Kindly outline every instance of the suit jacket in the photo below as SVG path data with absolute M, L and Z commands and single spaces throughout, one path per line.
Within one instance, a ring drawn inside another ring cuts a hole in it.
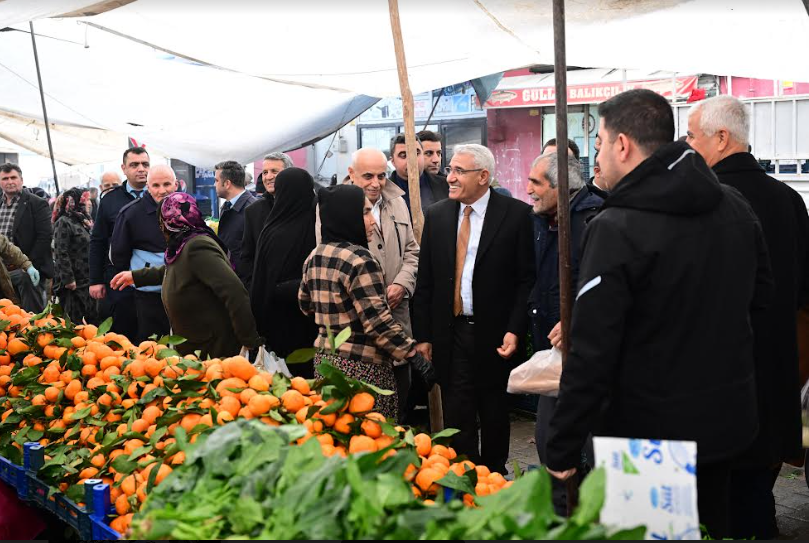
M 126 190 L 127 180 L 123 184 L 106 192 L 101 200 L 91 235 L 89 254 L 90 285 L 107 284 L 117 272 L 128 269 L 128 265 L 123 268 L 117 269 L 113 266 L 109 257 L 110 242 L 118 215 L 122 208 L 134 200 L 135 196 Z
M 448 191 L 449 187 L 445 176 L 437 176 L 425 171 L 422 175 L 422 177 L 426 176 L 428 182 L 432 192 L 434 204 L 442 200 L 448 199 Z M 398 187 L 404 192 L 403 197 L 409 211 L 410 209 L 409 188 L 407 179 L 401 179 L 395 171 L 390 174 L 389 183 Z M 426 213 L 426 208 L 422 199 L 422 211 Z
M 533 229 L 528 205 L 518 200 L 506 197 L 491 191 L 474 268 L 473 289 L 475 316 L 475 350 L 481 364 L 491 369 L 491 376 L 487 380 L 493 388 L 505 388 L 513 362 L 503 360 L 496 352 L 507 332 L 515 333 L 522 341 L 527 329 L 527 301 L 535 279 L 534 262 Z M 460 203 L 446 198 L 427 209 L 422 240 L 416 290 L 413 301 L 414 309 L 413 329 L 415 338 L 419 343 L 426 342 L 433 344 L 433 360 L 441 382 L 447 382 L 453 337 L 454 316 L 453 309 L 455 257 Z
M 50 209 L 46 200 L 26 191 L 22 191 L 14 220 L 11 236 L 13 242 L 31 261 L 33 265 L 40 273 L 43 278 L 54 278 L 54 266 L 51 247 L 52 243 L 52 226 Z
M 246 287 L 249 289 L 252 276 L 256 249 L 259 236 L 264 225 L 271 212 L 274 203 L 274 199 L 273 195 L 264 193 L 261 197 L 254 199 L 253 203 L 243 211 L 244 219 L 243 235 L 241 244 L 240 259 L 241 265 L 245 274 L 241 277 Z
M 218 235 L 230 252 L 232 261 L 235 264 L 237 273 L 243 281 L 249 275 L 241 261 L 242 242 L 245 228 L 245 214 L 247 207 L 257 200 L 249 191 L 244 191 L 234 206 L 222 214 L 219 221 L 218 231 Z

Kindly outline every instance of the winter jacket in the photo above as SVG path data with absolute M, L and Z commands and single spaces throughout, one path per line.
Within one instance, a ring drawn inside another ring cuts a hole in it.
M 54 225 L 54 251 L 56 263 L 56 270 L 55 285 L 63 287 L 75 281 L 77 289 L 87 289 L 89 285 L 89 276 L 88 255 L 90 239 L 90 234 L 84 226 L 66 216 L 61 216 Z
M 758 431 L 751 311 L 760 311 L 768 304 L 772 289 L 769 262 L 761 227 L 749 205 L 736 190 L 721 185 L 701 157 L 685 143 L 676 142 L 663 146 L 622 179 L 586 230 L 571 332 L 571 348 L 561 380 L 561 388 L 547 447 L 548 467 L 559 472 L 578 465 L 587 433 L 608 436 L 696 441 L 699 464 L 729 460 L 750 445 Z
M 22 191 L 16 212 L 10 237 L 11 241 L 30 259 L 33 265 L 40 273 L 43 279 L 54 278 L 54 267 L 52 253 L 52 230 L 51 213 L 47 201 L 27 191 Z
M 117 269 L 112 265 L 109 256 L 110 242 L 117 217 L 122 208 L 134 200 L 135 196 L 126 190 L 128 180 L 123 185 L 114 188 L 105 193 L 101 199 L 91 235 L 89 254 L 90 285 L 108 284 L 114 275 L 118 272 L 128 269 L 129 266 Z
M 558 227 L 550 222 L 547 217 L 532 213 L 534 229 L 534 240 L 536 263 L 536 282 L 532 290 L 528 306 L 529 312 L 532 322 L 532 338 L 535 351 L 549 349 L 550 343 L 547 337 L 551 330 L 560 320 L 560 293 L 558 247 Z M 587 185 L 574 194 L 570 202 L 570 261 L 572 293 L 571 300 L 574 296 L 577 282 L 582 241 L 587 223 L 598 212 L 604 200 L 590 192 Z
M 5 236 L 0 234 L 0 273 L 0 294 L 19 306 L 20 301 L 13 284 L 6 266 L 9 265 L 21 270 L 27 270 L 32 264 L 27 256 Z
M 252 277 L 258 240 L 262 229 L 268 218 L 273 207 L 274 201 L 274 195 L 265 192 L 260 198 L 256 198 L 244 211 L 244 222 L 243 235 L 240 256 L 241 265 L 244 272 L 242 279 L 246 287 L 249 289 Z
M 135 270 L 147 267 L 157 267 L 163 265 L 166 246 L 166 240 L 160 228 L 157 213 L 157 204 L 150 194 L 146 193 L 140 199 L 133 201 L 122 208 L 116 221 L 112 236 L 110 254 L 113 265 L 116 269 L 127 270 Z M 160 292 L 160 286 L 145 286 L 137 289 L 146 292 Z

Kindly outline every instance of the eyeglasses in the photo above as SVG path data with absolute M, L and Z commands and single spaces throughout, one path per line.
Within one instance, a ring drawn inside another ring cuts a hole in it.
M 476 172 L 483 171 L 485 168 L 473 169 L 466 170 L 460 168 L 447 166 L 444 169 L 445 174 L 448 176 L 453 173 L 457 176 L 461 176 L 468 173 L 472 172 Z

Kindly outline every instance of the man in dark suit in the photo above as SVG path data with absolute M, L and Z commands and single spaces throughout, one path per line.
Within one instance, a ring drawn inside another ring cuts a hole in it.
M 102 177 L 102 187 L 107 187 L 100 202 L 96 220 L 91 235 L 89 254 L 90 278 L 90 296 L 99 301 L 99 312 L 102 319 L 110 315 L 113 319 L 112 330 L 133 339 L 137 336 L 138 328 L 133 287 L 122 290 L 107 290 L 106 286 L 117 273 L 129 268 L 115 269 L 109 257 L 110 242 L 118 215 L 122 208 L 131 202 L 143 196 L 146 191 L 147 176 L 150 169 L 150 157 L 145 148 L 135 147 L 126 150 L 123 155 L 122 170 L 126 178 L 123 184 L 115 184 L 116 176 L 107 171 Z
M 417 138 L 421 143 L 423 151 L 425 171 L 434 176 L 447 180 L 441 168 L 443 152 L 440 135 L 430 130 L 423 130 L 417 133 Z
M 758 394 L 759 434 L 752 447 L 738 460 L 731 476 L 732 534 L 733 539 L 775 539 L 778 534 L 773 487 L 783 462 L 802 457 L 800 391 L 802 383 L 799 379 L 796 312 L 809 293 L 809 217 L 800 195 L 786 184 L 768 176 L 748 150 L 749 115 L 744 104 L 732 96 L 719 96 L 696 104 L 689 113 L 687 142 L 700 153 L 722 183 L 735 188 L 747 199 L 760 221 L 768 249 L 775 285 L 775 295 L 766 312 L 751 314 L 755 341 L 756 382 Z
M 526 203 L 497 194 L 489 187 L 495 167 L 493 154 L 485 147 L 473 144 L 456 147 L 447 181 L 449 198 L 434 205 L 426 213 L 415 296 L 413 327 L 419 352 L 434 363 L 442 386 L 445 426 L 461 430 L 452 442 L 459 454 L 466 454 L 476 463 L 481 461 L 493 470 L 505 473 L 510 433 L 506 387 L 512 365 L 508 362 L 514 355 L 527 329 L 527 300 L 535 279 L 530 207 Z M 480 450 L 478 446 L 477 418 L 480 422 Z
M 225 161 L 215 165 L 215 189 L 219 198 L 226 200 L 221 209 L 218 230 L 218 235 L 230 252 L 231 261 L 236 267 L 237 273 L 244 283 L 249 275 L 245 269 L 241 259 L 242 242 L 245 228 L 245 214 L 247 207 L 256 201 L 255 197 L 245 189 L 245 173 L 243 167 L 236 161 Z
M 440 178 L 425 171 L 422 143 L 417 140 L 417 160 L 420 178 L 420 191 L 422 212 L 426 213 L 427 208 L 434 203 L 448 198 L 449 188 L 445 178 Z M 401 189 L 405 192 L 404 198 L 409 210 L 410 205 L 407 169 L 407 154 L 404 134 L 399 134 L 391 140 L 390 153 L 395 170 L 391 175 L 391 180 Z
M 35 269 L 39 271 L 40 279 L 34 284 L 34 277 L 29 275 L 25 270 L 9 269 L 12 281 L 19 292 L 23 309 L 39 313 L 45 306 L 45 294 L 42 284 L 46 279 L 54 278 L 54 267 L 51 248 L 52 240 L 52 227 L 49 208 L 47 201 L 23 189 L 23 179 L 19 165 L 8 163 L 0 166 L 0 187 L 4 193 L 0 205 L 0 234 L 6 235 L 31 261 Z
M 263 162 L 263 169 L 260 177 L 263 190 L 261 197 L 257 198 L 244 212 L 244 224 L 240 255 L 241 265 L 245 275 L 242 279 L 249 290 L 252 275 L 255 255 L 259 235 L 274 205 L 275 179 L 280 172 L 295 165 L 287 154 L 280 152 L 275 152 L 265 156 Z

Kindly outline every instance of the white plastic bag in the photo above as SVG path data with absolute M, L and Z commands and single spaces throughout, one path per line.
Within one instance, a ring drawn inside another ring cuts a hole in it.
M 291 379 L 292 375 L 288 368 L 284 359 L 279 357 L 272 351 L 267 351 L 263 345 L 258 350 L 255 360 L 250 360 L 250 354 L 248 349 L 243 347 L 240 355 L 244 357 L 256 367 L 273 374 L 281 373 Z
M 561 352 L 555 348 L 537 352 L 527 361 L 514 369 L 510 374 L 507 389 L 508 393 L 517 394 L 540 394 L 554 397 L 558 395 L 560 379 L 562 370 L 562 359 Z

